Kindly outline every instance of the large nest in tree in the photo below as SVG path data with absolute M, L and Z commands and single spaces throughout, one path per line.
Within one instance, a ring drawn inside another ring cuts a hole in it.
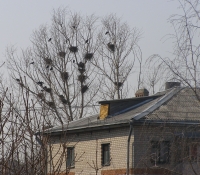
M 115 50 L 115 45 L 111 43 L 108 43 L 107 45 L 110 51 L 114 52 Z
M 85 68 L 85 63 L 81 62 L 79 62 L 78 65 L 79 68 Z
M 68 72 L 61 72 L 61 79 L 62 77 L 63 81 L 67 81 L 69 77 L 69 76 Z
M 65 58 L 66 52 L 62 51 L 58 53 L 59 56 L 63 58 Z
M 56 107 L 54 102 L 47 102 L 48 106 L 52 107 L 50 108 L 55 108 Z
M 38 93 L 37 95 L 40 99 L 44 99 L 44 94 L 42 93 Z
M 78 76 L 78 80 L 81 82 L 84 82 L 86 79 L 88 77 L 82 74 Z
M 78 68 L 79 72 L 82 74 L 86 71 L 85 68 Z
M 74 53 L 78 52 L 78 47 L 74 46 L 70 46 L 69 49 L 70 51 Z
M 93 56 L 93 53 L 86 53 L 84 57 L 86 60 L 91 60 Z
M 63 95 L 59 95 L 59 97 L 61 101 L 63 104 L 67 104 L 68 102 Z
M 80 73 L 84 73 L 85 71 L 85 63 L 81 62 L 79 62 L 78 65 L 78 69 Z
M 52 60 L 49 58 L 44 58 L 44 60 L 47 65 L 51 65 L 52 64 Z
M 47 88 L 46 86 L 43 88 L 46 92 L 51 93 L 51 88 Z
M 120 87 L 124 84 L 121 82 L 114 82 L 115 86 Z
M 88 86 L 86 85 L 85 85 L 81 88 L 81 92 L 84 93 L 88 90 Z

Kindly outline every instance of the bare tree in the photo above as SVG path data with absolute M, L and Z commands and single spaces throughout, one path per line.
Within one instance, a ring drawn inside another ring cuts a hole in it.
M 127 23 L 122 22 L 120 18 L 119 18 L 114 15 L 109 15 L 102 20 L 102 28 L 99 34 L 100 46 L 98 50 L 99 56 L 98 58 L 94 59 L 94 63 L 97 68 L 104 78 L 104 81 L 101 86 L 102 94 L 104 95 L 100 96 L 104 99 L 119 99 L 123 98 L 127 95 L 127 91 L 123 93 L 122 90 L 125 89 L 125 84 L 127 79 L 131 72 L 135 62 L 136 58 L 141 60 L 141 52 L 138 45 L 138 42 L 140 38 L 140 32 L 135 28 L 131 29 Z
M 94 79 L 97 75 L 94 70 L 95 68 L 91 63 L 96 51 L 98 48 L 98 44 L 96 34 L 96 21 L 97 19 L 94 15 L 83 17 L 77 14 L 73 14 L 67 13 L 65 9 L 59 9 L 52 15 L 52 24 L 50 27 L 42 26 L 34 32 L 31 39 L 33 47 L 23 50 L 18 60 L 14 47 L 7 50 L 7 55 L 10 71 L 13 78 L 19 85 L 30 92 L 38 99 L 40 106 L 45 106 L 46 109 L 50 109 L 52 113 L 58 120 L 62 124 L 65 122 L 80 118 L 86 115 L 89 110 L 84 110 L 85 107 L 90 106 L 94 106 L 93 99 L 98 90 L 97 85 L 95 85 Z
M 163 62 L 167 67 L 170 73 L 172 78 L 180 82 L 184 85 L 191 87 L 195 91 L 196 87 L 198 87 L 200 78 L 199 76 L 200 60 L 200 46 L 198 41 L 199 37 L 200 11 L 199 13 L 200 4 L 199 0 L 179 0 L 181 11 L 182 9 L 182 14 L 178 14 L 172 15 L 169 19 L 169 21 L 172 26 L 174 30 L 174 34 L 167 35 L 173 42 L 173 50 L 171 58 L 165 58 L 159 55 L 153 55 L 154 59 L 157 58 Z
M 173 80 L 173 77 L 172 72 L 171 74 L 168 68 L 167 68 L 162 59 L 157 59 L 158 57 L 158 55 L 152 55 L 154 56 L 150 56 L 145 62 L 145 70 L 143 70 L 142 75 L 142 82 L 143 86 L 149 89 L 150 93 L 153 94 L 157 91 L 163 89 L 163 85 L 166 84 L 164 83 L 170 80 Z

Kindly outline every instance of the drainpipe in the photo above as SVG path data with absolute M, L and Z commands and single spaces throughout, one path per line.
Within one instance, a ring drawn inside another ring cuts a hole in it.
M 130 141 L 133 128 L 134 119 L 131 119 L 129 125 L 130 123 L 129 137 L 128 135 L 127 146 L 127 167 L 126 174 L 129 175 L 129 161 L 130 147 Z
M 45 149 L 45 165 L 47 165 L 47 149 L 45 147 L 41 139 L 38 137 L 39 133 L 36 133 L 35 136 L 36 140 L 43 149 Z M 46 166 L 44 170 L 44 172 L 45 170 L 44 175 L 47 175 L 47 166 Z

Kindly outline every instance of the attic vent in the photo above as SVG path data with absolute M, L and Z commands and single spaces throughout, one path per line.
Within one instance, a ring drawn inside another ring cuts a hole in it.
M 145 89 L 140 89 L 136 91 L 135 95 L 136 97 L 140 97 L 149 96 L 149 91 L 148 90 L 144 88 Z
M 101 104 L 100 109 L 100 118 L 99 116 L 100 120 L 103 120 L 108 116 L 109 104 Z

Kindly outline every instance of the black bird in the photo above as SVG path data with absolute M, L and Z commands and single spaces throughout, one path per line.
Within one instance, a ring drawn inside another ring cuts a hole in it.
M 43 83 L 45 83 L 40 81 L 36 83 L 39 84 L 37 85 L 43 86 Z
M 105 35 L 109 34 L 109 32 L 108 30 L 105 34 Z
M 20 79 L 16 79 L 16 81 L 20 82 Z
M 84 42 L 87 43 L 88 43 L 89 40 L 88 39 Z
M 32 64 L 34 64 L 34 62 L 29 63 Z
M 75 25 L 71 27 L 75 28 L 73 29 L 76 29 L 76 26 Z
M 75 60 L 73 60 L 73 63 L 75 63 Z
M 51 67 L 50 70 L 53 70 L 53 67 Z
M 48 42 L 50 42 L 52 39 L 53 38 L 49 38 Z
M 46 68 L 49 68 L 49 65 L 47 65 Z

